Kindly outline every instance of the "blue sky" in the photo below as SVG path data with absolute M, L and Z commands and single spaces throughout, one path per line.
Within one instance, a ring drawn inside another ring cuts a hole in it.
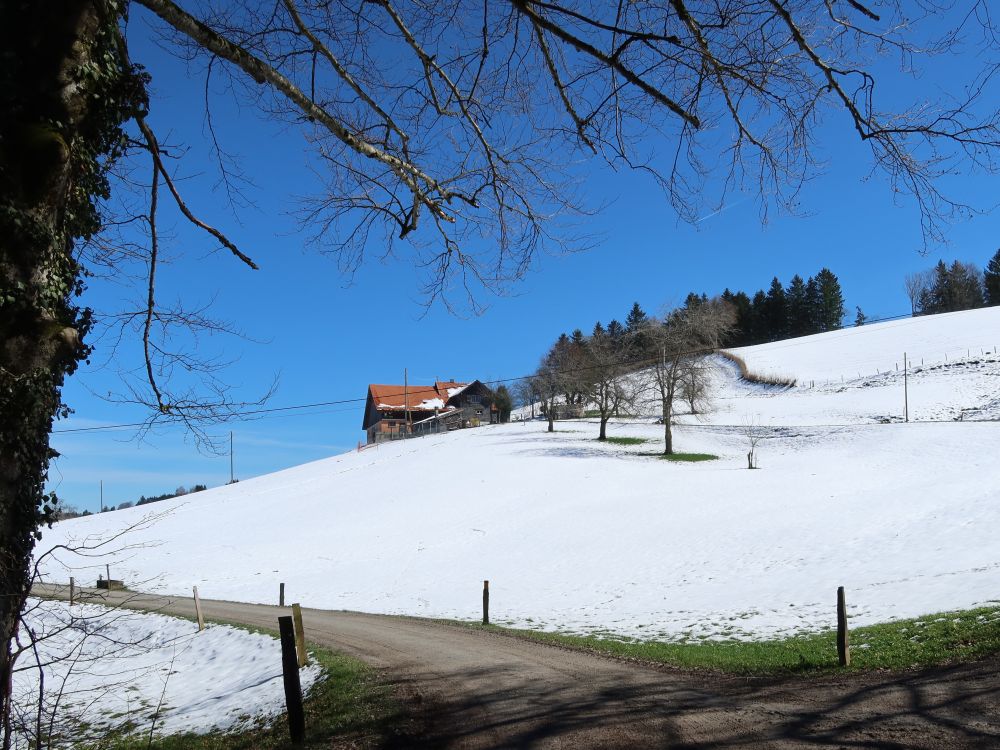
M 234 217 L 215 178 L 207 145 L 201 77 L 147 39 L 144 11 L 136 7 L 130 32 L 133 57 L 146 65 L 153 77 L 152 121 L 163 141 L 188 148 L 180 169 L 187 201 L 207 222 L 224 229 L 262 268 L 251 272 L 165 211 L 164 217 L 178 262 L 162 266 L 158 293 L 163 300 L 213 301 L 213 315 L 233 322 L 253 339 L 207 342 L 237 360 L 224 377 L 249 399 L 279 379 L 270 407 L 365 397 L 368 382 L 401 382 L 406 367 L 411 382 L 507 378 L 529 373 L 558 333 L 624 317 L 635 300 L 651 313 L 681 302 L 688 291 L 719 293 L 726 287 L 753 292 L 777 276 L 786 284 L 794 273 L 807 277 L 826 265 L 840 277 L 851 322 L 856 304 L 870 317 L 896 316 L 910 309 L 901 284 L 904 274 L 932 266 L 939 258 L 985 264 L 1000 244 L 997 213 L 952 224 L 948 245 L 923 255 L 916 207 L 905 199 L 895 202 L 884 178 L 870 178 L 870 158 L 844 121 L 833 116 L 818 133 L 827 171 L 802 189 L 800 216 L 786 216 L 773 209 L 764 225 L 754 196 L 735 194 L 722 211 L 692 226 L 678 221 L 654 183 L 643 175 L 588 164 L 582 190 L 594 205 L 608 204 L 579 227 L 598 238 L 591 251 L 559 257 L 539 256 L 529 276 L 505 297 L 481 298 L 488 310 L 478 317 L 457 318 L 439 307 L 423 310 L 415 269 L 402 259 L 379 260 L 378 247 L 351 281 L 340 274 L 334 261 L 310 248 L 292 213 L 315 182 L 307 146 L 294 128 L 264 120 L 226 96 L 213 98 L 214 121 L 221 138 L 257 184 L 247 192 L 255 205 L 240 208 Z M 105 503 L 111 505 L 200 483 L 216 486 L 229 479 L 229 457 L 202 454 L 181 428 L 168 428 L 137 440 L 133 429 L 54 434 L 53 445 L 62 454 L 50 471 L 50 484 L 68 504 L 96 511 L 103 481 Z M 236 477 L 247 478 L 352 449 L 361 438 L 362 403 L 288 413 L 219 427 L 216 434 L 234 433 Z M 142 418 L 141 411 L 102 399 L 120 389 L 119 369 L 136 367 L 136 342 L 127 340 L 113 354 L 107 341 L 98 341 L 91 363 L 69 380 L 63 396 L 76 413 L 55 430 L 129 423 Z M 115 309 L 138 289 L 121 279 L 94 278 L 83 302 L 100 310 Z M 959 174 L 952 177 L 952 191 L 984 208 L 998 191 L 996 177 Z M 980 62 L 970 59 L 949 61 L 939 79 Z M 918 86 L 933 93 L 933 81 L 923 79 Z

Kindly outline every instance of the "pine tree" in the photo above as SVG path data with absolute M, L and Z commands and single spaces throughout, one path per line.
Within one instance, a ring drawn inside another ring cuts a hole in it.
M 1000 305 L 1000 249 L 998 249 L 986 266 L 984 273 L 984 284 L 987 304 L 993 306 Z
M 589 384 L 590 373 L 587 368 L 588 362 L 588 341 L 580 329 L 575 329 L 569 339 L 569 371 L 567 375 L 567 404 L 582 404 L 584 399 L 584 394 Z
M 651 340 L 644 330 L 651 324 L 647 315 L 636 301 L 626 318 L 625 331 L 631 336 L 631 350 L 633 359 L 639 361 L 648 357 L 650 353 Z
M 506 423 L 510 421 L 510 416 L 513 404 L 510 392 L 505 385 L 500 384 L 494 393 L 493 404 L 497 407 L 498 419 L 500 423 Z
M 951 300 L 950 278 L 947 267 L 943 260 L 939 260 L 933 270 L 929 283 L 921 294 L 919 304 L 920 312 L 924 314 L 936 314 L 948 311 Z
M 860 306 L 856 306 L 856 316 L 854 324 L 855 327 L 859 327 L 865 325 L 867 319 Z
M 611 339 L 616 340 L 620 339 L 624 335 L 625 331 L 624 327 L 615 318 L 609 322 L 606 330 L 607 334 Z
M 979 269 L 972 264 L 962 263 L 956 260 L 951 265 L 948 272 L 951 295 L 949 311 L 967 310 L 982 307 L 984 303 L 983 283 Z
M 751 305 L 750 326 L 749 331 L 749 343 L 761 343 L 767 340 L 767 325 L 766 321 L 767 295 L 763 290 L 758 290 L 755 294 L 752 300 Z
M 766 295 L 763 324 L 764 324 L 765 341 L 775 341 L 783 338 L 787 335 L 788 319 L 787 302 L 782 284 L 778 278 L 774 277 Z
M 822 331 L 820 324 L 822 305 L 822 299 L 818 283 L 814 277 L 810 276 L 806 283 L 806 304 L 808 325 L 806 331 L 810 334 Z
M 634 333 L 644 327 L 648 324 L 648 316 L 642 309 L 639 303 L 635 302 L 631 310 L 626 317 L 626 330 L 630 333 Z
M 792 279 L 786 291 L 787 311 L 787 332 L 789 336 L 800 336 L 811 332 L 811 316 L 808 304 L 806 284 L 797 273 Z
M 841 328 L 845 313 L 843 296 L 838 278 L 828 268 L 822 268 L 815 278 L 819 291 L 820 300 L 819 323 L 821 331 L 829 331 Z
M 707 301 L 707 296 L 703 294 L 700 296 L 694 292 L 690 292 L 685 299 L 684 308 L 689 309 L 697 308 L 700 305 Z
M 745 292 L 740 291 L 731 296 L 731 303 L 735 310 L 735 327 L 730 338 L 733 345 L 740 346 L 751 344 L 751 334 L 754 326 L 753 321 L 753 313 L 751 300 Z
M 593 337 L 597 337 L 605 335 L 606 331 L 600 321 L 597 321 L 593 329 L 592 334 Z

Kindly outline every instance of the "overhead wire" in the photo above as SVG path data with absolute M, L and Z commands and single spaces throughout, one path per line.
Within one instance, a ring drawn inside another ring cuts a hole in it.
M 220 416 L 215 420 L 222 423 L 269 415 L 351 404 L 361 405 L 367 402 L 368 396 L 283 406 L 241 410 L 235 410 Z M 71 434 L 88 433 L 174 424 L 180 420 L 158 420 L 137 422 L 51 430 L 53 434 Z M 550 371 L 556 375 L 569 375 L 607 367 L 608 362 L 575 367 L 554 368 Z M 528 374 L 480 381 L 485 385 L 495 386 L 529 379 L 539 375 L 537 371 Z M 634 366 L 638 369 L 661 361 L 661 355 L 635 360 L 628 358 L 617 360 L 614 364 Z M 728 350 L 721 347 L 700 347 L 672 353 L 671 357 L 683 357 Z M 427 388 L 412 387 L 393 393 L 380 394 L 388 398 L 406 396 L 416 391 L 426 391 Z M 780 345 L 780 349 L 809 343 L 804 341 L 797 341 L 793 338 L 767 343 Z M 870 322 L 882 322 L 911 317 L 908 313 L 871 320 Z M 644 332 L 640 329 L 624 335 L 637 335 Z M 786 426 L 807 427 L 817 425 L 782 425 Z M 816 334 L 809 334 L 795 338 L 803 339 Z M 949 423 L 954 420 L 937 420 L 941 423 Z M 341 411 L 351 411 L 359 407 L 355 406 Z M 936 420 L 919 420 L 933 424 Z M 832 427 L 850 425 L 826 425 Z M 842 328 L 838 331 L 850 330 Z M 731 347 L 736 349 L 745 347 Z

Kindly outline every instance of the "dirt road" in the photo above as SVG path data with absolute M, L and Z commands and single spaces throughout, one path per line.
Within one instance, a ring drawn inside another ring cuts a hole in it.
M 692 748 L 1000 748 L 1000 660 L 901 674 L 871 674 L 809 679 L 753 680 L 717 677 L 634 665 L 505 636 L 405 618 L 305 609 L 303 615 L 308 640 L 359 658 L 380 669 L 412 718 L 412 731 L 393 740 L 395 747 L 458 748 L 620 748 L 653 747 Z M 275 629 L 278 615 L 288 612 L 273 606 L 202 600 L 205 616 Z M 127 602 L 132 607 L 193 616 L 191 600 L 115 593 L 109 602 Z

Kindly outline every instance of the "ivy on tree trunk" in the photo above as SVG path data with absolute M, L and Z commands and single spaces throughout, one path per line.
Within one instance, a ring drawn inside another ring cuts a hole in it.
M 99 202 L 108 196 L 107 169 L 125 143 L 120 126 L 145 104 L 145 75 L 122 64 L 118 45 L 121 8 L 115 0 L 16 0 L 4 4 L 0 21 L 0 46 L 5 56 L 0 71 L 0 287 L 0 632 L 0 695 L 5 747 L 9 746 L 13 640 L 30 584 L 31 554 L 43 526 L 51 521 L 57 498 L 44 490 L 50 460 L 57 455 L 48 444 L 53 420 L 65 411 L 60 394 L 63 381 L 90 352 L 84 341 L 91 314 L 74 304 L 83 287 L 81 269 L 73 254 L 75 242 L 89 238 L 100 229 Z

